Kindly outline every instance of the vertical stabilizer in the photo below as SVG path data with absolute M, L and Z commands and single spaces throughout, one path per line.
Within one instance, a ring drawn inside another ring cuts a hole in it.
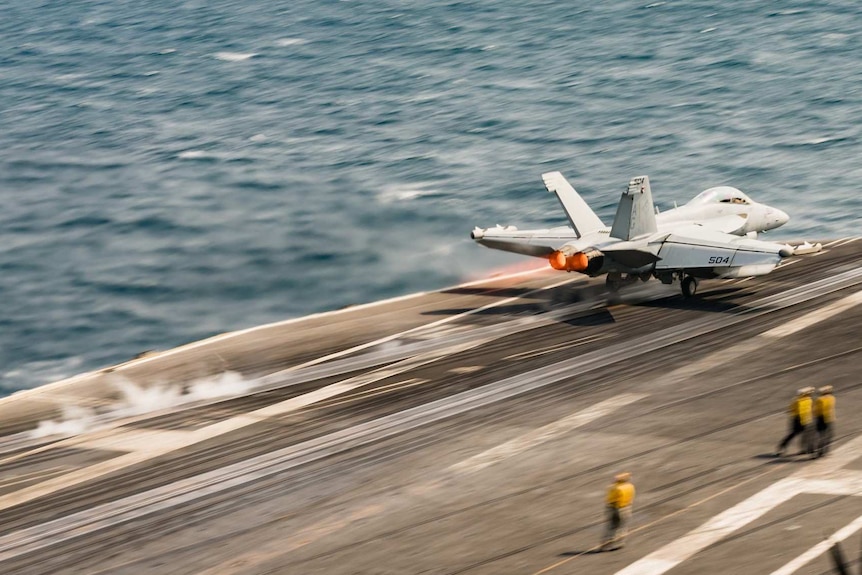
M 657 229 L 656 224 L 654 208 L 648 176 L 641 176 L 632 179 L 629 183 L 627 190 L 622 194 L 611 230 L 610 236 L 618 239 L 629 240 L 646 234 L 655 233 Z
M 605 228 L 604 224 L 563 176 L 560 172 L 550 172 L 541 175 L 548 191 L 555 193 L 563 208 L 578 239 L 582 236 Z

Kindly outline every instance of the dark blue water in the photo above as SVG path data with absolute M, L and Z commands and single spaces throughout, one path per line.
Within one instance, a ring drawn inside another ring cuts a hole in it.
M 628 178 L 649 173 L 658 205 L 686 200 L 708 186 L 730 184 L 790 212 L 793 221 L 771 237 L 840 237 L 860 233 L 860 123 L 862 103 L 862 6 L 852 0 L 708 3 L 689 1 L 568 3 L 495 0 L 445 2 L 292 0 L 288 2 L 166 1 L 2 2 L 0 32 L 0 394 L 127 359 L 142 350 L 166 348 L 221 332 L 454 283 L 512 259 L 473 245 L 466 236 L 475 224 L 549 225 L 565 223 L 554 199 L 541 187 L 540 172 L 560 169 L 607 220 Z

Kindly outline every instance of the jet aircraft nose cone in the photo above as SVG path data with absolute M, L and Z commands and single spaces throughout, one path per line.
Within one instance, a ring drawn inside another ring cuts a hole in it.
M 776 222 L 777 226 L 783 225 L 789 221 L 790 217 L 787 213 L 779 209 L 774 209 L 774 215 Z

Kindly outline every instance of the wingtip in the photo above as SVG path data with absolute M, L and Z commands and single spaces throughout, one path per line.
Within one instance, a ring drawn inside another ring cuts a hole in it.
M 552 172 L 547 172 L 542 174 L 542 179 L 547 191 L 552 193 L 556 191 L 562 182 L 565 182 L 565 179 L 559 171 L 554 171 Z

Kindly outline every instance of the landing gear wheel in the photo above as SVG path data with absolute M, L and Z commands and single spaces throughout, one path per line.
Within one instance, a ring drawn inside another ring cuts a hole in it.
M 611 274 L 608 274 L 606 278 L 606 287 L 608 291 L 612 293 L 616 293 L 619 291 L 622 284 L 622 280 L 621 277 L 612 276 Z
M 687 276 L 682 280 L 681 285 L 682 293 L 684 297 L 689 298 L 695 296 L 697 290 L 698 284 L 697 279 L 692 276 Z

